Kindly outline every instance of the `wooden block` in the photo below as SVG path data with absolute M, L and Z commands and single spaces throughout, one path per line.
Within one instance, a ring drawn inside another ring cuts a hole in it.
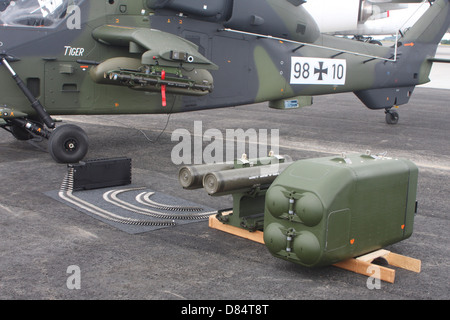
M 395 270 L 381 266 L 375 265 L 369 262 L 352 258 L 334 264 L 334 266 L 350 271 L 371 277 L 379 278 L 380 280 L 385 281 L 390 283 L 394 283 L 395 277 Z M 373 266 L 379 267 L 379 273 L 374 271 Z
M 381 249 L 370 253 L 356 258 L 356 259 L 368 262 L 371 262 L 377 258 L 384 258 L 389 265 L 397 267 L 419 273 L 421 270 L 421 262 L 420 260 L 401 255 L 393 253 L 387 250 Z
M 421 260 L 416 259 L 401 255 L 390 252 L 385 256 L 385 258 L 390 265 L 398 267 L 415 272 L 420 273 L 421 269 Z
M 376 251 L 375 251 L 356 258 L 356 259 L 367 262 L 371 262 L 376 259 L 382 257 L 384 258 L 384 256 L 390 253 L 388 250 L 381 249 Z
M 214 215 L 209 217 L 209 227 L 225 232 L 241 237 L 247 239 L 260 243 L 264 244 L 263 236 L 263 232 L 259 231 L 251 232 L 247 230 L 233 226 L 225 224 L 221 222 L 220 222 Z
M 381 249 L 376 251 L 375 251 L 359 257 L 350 259 L 334 264 L 335 266 L 364 275 L 376 277 L 376 274 L 373 274 L 373 268 L 369 269 L 370 266 L 376 266 L 380 271 L 380 279 L 387 282 L 393 283 L 395 279 L 395 270 L 374 264 L 370 263 L 377 258 L 384 258 L 389 265 L 402 268 L 408 270 L 415 272 L 420 272 L 421 268 L 421 262 L 420 260 L 397 254 L 391 252 L 387 250 Z

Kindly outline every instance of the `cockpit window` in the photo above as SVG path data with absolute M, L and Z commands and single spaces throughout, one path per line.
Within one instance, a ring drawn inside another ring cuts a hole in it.
M 55 27 L 68 15 L 72 12 L 71 6 L 80 4 L 83 0 L 0 0 L 0 25 L 7 26 L 41 27 Z

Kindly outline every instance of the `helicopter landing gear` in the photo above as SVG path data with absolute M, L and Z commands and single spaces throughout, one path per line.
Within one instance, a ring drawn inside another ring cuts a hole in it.
M 27 130 L 24 128 L 18 125 L 15 125 L 15 124 L 11 126 L 10 131 L 11 133 L 17 140 L 22 141 L 27 141 L 33 139 L 34 136 Z
M 57 162 L 62 163 L 76 163 L 83 159 L 88 150 L 88 138 L 84 130 L 77 126 L 70 124 L 65 124 L 54 129 L 49 138 L 48 150 L 53 159 Z
M 8 124 L 1 127 L 8 131 L 17 139 L 23 141 L 31 140 L 36 137 L 41 137 L 48 140 L 48 151 L 54 160 L 59 163 L 76 163 L 83 159 L 88 150 L 88 139 L 87 135 L 82 128 L 72 124 L 68 124 L 62 125 L 51 131 L 47 130 L 42 124 L 24 118 L 8 120 Z
M 25 118 L 16 118 L 8 119 L 10 128 L 9 131 L 19 140 L 30 140 L 33 134 L 41 136 L 49 140 L 48 149 L 50 154 L 55 161 L 61 163 L 74 163 L 78 162 L 87 154 L 88 148 L 88 139 L 86 133 L 78 126 L 69 124 L 61 126 L 55 129 L 55 122 L 40 102 L 32 93 L 9 63 L 8 61 L 16 61 L 14 57 L 2 53 L 0 56 L 0 65 L 4 65 L 10 73 L 19 88 L 30 102 L 38 117 L 41 121 L 38 123 L 32 122 Z M 9 116 L 11 109 L 3 108 Z M 44 128 L 44 124 L 49 130 Z
M 389 124 L 397 124 L 399 120 L 399 116 L 398 112 L 390 110 L 392 109 L 390 108 L 386 108 L 385 115 L 386 113 L 386 123 Z

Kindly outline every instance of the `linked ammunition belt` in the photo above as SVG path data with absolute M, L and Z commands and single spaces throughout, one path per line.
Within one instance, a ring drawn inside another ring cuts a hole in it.
M 136 196 L 136 201 L 147 206 L 162 210 L 170 211 L 174 211 L 189 212 L 203 211 L 203 208 L 198 207 L 178 206 L 169 206 L 155 202 L 149 198 L 155 193 L 153 192 L 143 192 Z
M 135 190 L 139 190 L 139 188 L 129 188 L 131 189 L 113 190 L 107 192 L 103 195 L 104 200 L 124 209 L 140 214 L 144 215 L 163 219 L 180 220 L 192 220 L 207 219 L 208 217 L 217 212 L 198 213 L 185 215 L 179 214 L 168 214 L 136 206 L 128 202 L 122 200 L 118 198 L 118 194 L 126 192 Z M 168 206 L 160 205 L 161 204 L 146 203 L 154 206 L 163 207 L 169 210 L 184 211 L 188 211 L 199 210 L 200 208 L 189 207 L 185 207 L 177 206 L 172 208 Z
M 136 213 L 156 218 L 163 220 L 155 220 L 135 219 L 115 214 L 77 197 L 73 193 L 73 184 L 74 168 L 69 167 L 68 171 L 62 183 L 58 194 L 60 198 L 92 214 L 109 221 L 123 224 L 141 226 L 172 226 L 176 225 L 175 220 L 195 220 L 206 219 L 211 215 L 216 213 L 216 211 L 200 213 L 194 213 L 185 215 L 181 214 L 169 214 L 139 207 L 119 199 L 117 195 L 121 193 L 140 189 L 138 188 L 133 188 L 118 190 L 107 191 L 103 196 L 105 200 L 116 205 L 123 209 Z M 170 206 L 158 203 L 148 198 L 155 193 L 147 193 L 143 192 L 136 197 L 140 203 L 159 209 L 177 211 L 200 211 L 204 209 L 196 207 Z

